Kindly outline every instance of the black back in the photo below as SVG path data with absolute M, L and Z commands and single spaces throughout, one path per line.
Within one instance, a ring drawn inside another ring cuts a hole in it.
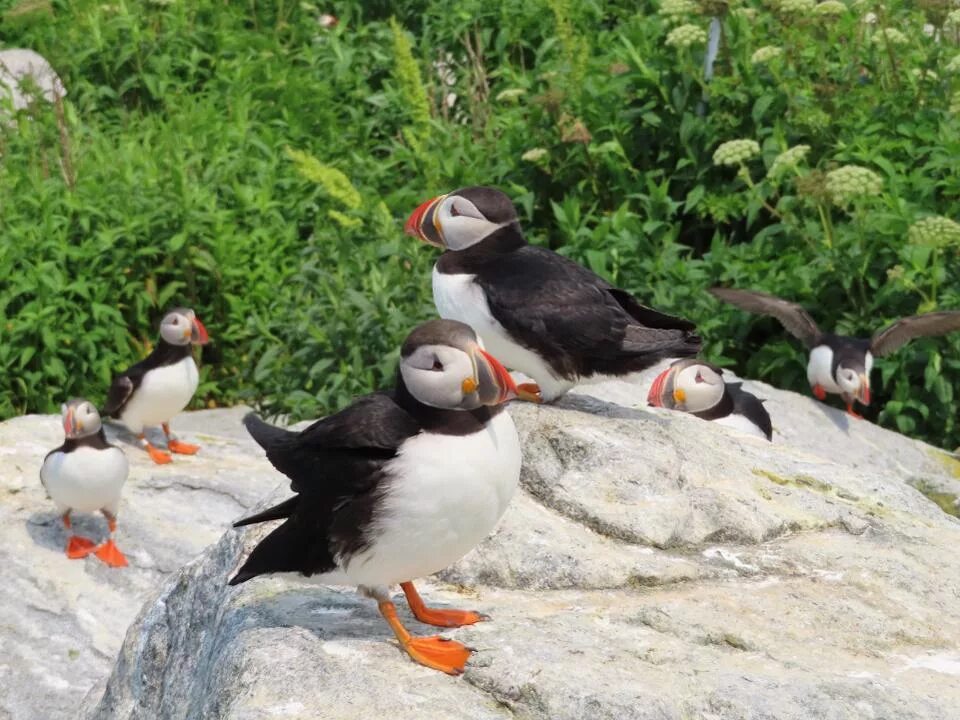
M 188 343 L 184 345 L 174 345 L 167 342 L 161 337 L 153 350 L 146 358 L 132 366 L 124 372 L 114 377 L 108 395 L 105 405 L 101 412 L 102 417 L 116 417 L 142 382 L 146 373 L 153 369 L 175 364 L 192 354 L 192 345 Z
M 870 339 L 848 337 L 831 334 L 824 334 L 820 344 L 829 346 L 833 352 L 833 357 L 831 371 L 835 378 L 839 365 L 857 372 L 866 372 L 866 354 L 870 348 Z
M 486 297 L 491 313 L 516 342 L 541 355 L 560 377 L 588 377 L 595 374 L 621 375 L 644 369 L 667 357 L 695 356 L 701 345 L 692 323 L 643 306 L 630 294 L 614 287 L 588 269 L 548 249 L 527 245 L 516 222 L 499 229 L 477 244 L 464 250 L 445 252 L 438 261 L 437 270 L 445 274 L 472 273 Z
M 769 441 L 772 441 L 772 422 L 762 400 L 742 389 L 742 383 L 725 383 L 725 390 L 720 402 L 708 410 L 691 414 L 706 420 L 715 420 L 735 414 L 745 417 L 760 429 Z
M 503 407 L 483 408 L 472 411 L 441 410 L 421 404 L 407 391 L 398 370 L 396 390 L 363 396 L 344 410 L 320 420 L 298 433 L 270 426 L 251 414 L 244 421 L 253 438 L 264 448 L 271 463 L 291 480 L 291 488 L 297 495 L 276 506 L 234 524 L 238 526 L 275 519 L 286 520 L 259 543 L 230 582 L 233 586 L 263 573 L 298 572 L 307 576 L 334 570 L 337 558 L 346 559 L 370 546 L 377 512 L 393 480 L 386 467 L 407 440 L 423 432 L 445 435 L 464 435 L 479 431 Z

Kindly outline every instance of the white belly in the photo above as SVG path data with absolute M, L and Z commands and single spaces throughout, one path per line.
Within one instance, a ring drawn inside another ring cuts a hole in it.
M 507 412 L 503 410 L 480 432 L 466 436 L 451 436 L 423 433 L 405 442 L 398 457 L 390 462 L 387 469 L 393 476 L 371 534 L 375 544 L 352 558 L 342 570 L 351 583 L 374 586 L 395 584 L 435 573 L 458 560 L 483 540 L 492 531 L 503 514 L 518 484 L 521 462 L 521 450 L 515 425 Z
M 737 414 L 732 414 L 727 416 L 715 419 L 713 422 L 733 429 L 741 433 L 761 438 L 767 440 L 766 436 L 760 428 L 745 416 Z
M 199 379 L 197 366 L 192 356 L 188 356 L 175 364 L 151 370 L 146 373 L 140 385 L 121 412 L 120 419 L 135 433 L 141 432 L 144 426 L 154 426 L 168 421 L 184 409 L 190 402 L 198 386 Z
M 833 351 L 829 346 L 822 345 L 814 348 L 810 351 L 807 372 L 808 381 L 811 387 L 818 384 L 830 393 L 841 394 L 842 390 L 836 383 L 832 369 Z
M 128 476 L 128 461 L 120 448 L 95 449 L 86 447 L 79 447 L 68 453 L 56 452 L 45 460 L 41 469 L 41 478 L 48 493 L 62 513 L 68 509 L 80 512 L 94 512 L 104 508 L 116 515 L 122 487 Z
M 562 395 L 576 384 L 576 379 L 565 379 L 556 376 L 550 367 L 540 356 L 512 340 L 505 329 L 492 315 L 482 289 L 474 282 L 475 275 L 464 274 L 450 275 L 441 273 L 434 267 L 432 278 L 434 301 L 439 315 L 443 318 L 457 320 L 471 326 L 483 341 L 484 348 L 508 368 L 521 372 L 538 382 L 544 401 L 550 401 Z

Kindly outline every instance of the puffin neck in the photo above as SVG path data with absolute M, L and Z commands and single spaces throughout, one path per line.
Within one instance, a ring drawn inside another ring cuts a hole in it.
M 503 405 L 491 407 L 483 406 L 475 410 L 455 410 L 436 408 L 422 403 L 414 397 L 406 386 L 398 366 L 393 394 L 395 402 L 411 416 L 425 432 L 450 435 L 467 435 L 481 430 L 488 421 L 502 411 Z
M 723 394 L 719 402 L 713 406 L 703 411 L 690 413 L 695 416 L 705 420 L 713 420 L 730 415 L 734 409 L 734 402 L 730 393 L 725 385 Z
M 441 272 L 452 273 L 469 272 L 491 260 L 528 245 L 519 226 L 519 221 L 515 221 L 499 228 L 475 244 L 462 250 L 446 250 L 441 256 L 437 264 L 438 268 Z
M 192 355 L 192 344 L 188 343 L 184 345 L 175 345 L 168 342 L 161 336 L 158 343 L 149 356 L 150 364 L 157 367 L 169 365 L 173 364 L 187 357 Z
M 107 442 L 103 426 L 98 432 L 90 435 L 79 438 L 66 438 L 62 447 L 62 452 L 68 453 L 78 448 L 85 447 L 100 450 L 108 448 L 112 446 Z

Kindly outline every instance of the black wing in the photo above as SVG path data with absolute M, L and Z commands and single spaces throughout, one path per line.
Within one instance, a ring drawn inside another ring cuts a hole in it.
M 943 311 L 907 317 L 895 322 L 886 328 L 874 334 L 870 344 L 872 354 L 879 357 L 887 355 L 895 351 L 911 340 L 920 337 L 937 336 L 960 330 L 960 311 Z
M 652 365 L 661 358 L 694 355 L 701 348 L 692 323 L 643 306 L 626 291 L 614 288 L 593 272 L 549 250 L 533 246 L 526 246 L 486 264 L 476 277 L 484 291 L 492 314 L 516 340 L 547 358 L 564 375 L 633 371 Z
M 799 339 L 809 348 L 816 347 L 822 341 L 822 334 L 816 323 L 803 307 L 797 304 L 761 292 L 716 287 L 709 290 L 714 296 L 741 309 L 750 312 L 772 316 L 778 320 L 786 330 Z
M 772 441 L 772 422 L 769 414 L 763 404 L 763 400 L 742 389 L 742 383 L 727 383 L 727 389 L 733 401 L 733 412 L 747 418 L 761 429 L 768 441 Z
M 271 463 L 291 480 L 291 488 L 297 495 L 274 507 L 237 522 L 235 526 L 286 518 L 284 523 L 260 542 L 230 583 L 237 584 L 263 573 L 296 571 L 308 575 L 333 570 L 338 557 L 349 556 L 369 546 L 366 529 L 370 528 L 375 506 L 383 490 L 384 466 L 393 458 L 404 441 L 420 432 L 420 425 L 386 393 L 377 393 L 359 399 L 343 411 L 322 419 L 298 433 L 270 426 L 252 414 L 243 419 L 253 438 L 263 446 Z
M 145 365 L 145 360 L 133 366 L 123 373 L 114 377 L 104 406 L 101 412 L 102 417 L 116 417 L 142 382 L 144 376 L 148 369 Z

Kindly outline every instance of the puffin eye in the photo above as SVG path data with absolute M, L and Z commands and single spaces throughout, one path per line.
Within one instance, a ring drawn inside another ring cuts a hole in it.
M 452 203 L 450 209 L 450 216 L 452 217 L 456 217 L 461 215 L 460 211 L 456 208 L 456 203 Z
M 179 319 L 178 317 L 174 317 L 173 321 L 172 319 L 172 324 L 174 325 L 178 325 L 179 323 Z
M 701 383 L 705 382 L 700 371 L 698 371 L 695 377 L 695 382 L 697 383 Z
M 440 361 L 440 360 L 435 358 L 431 369 L 434 371 L 442 371 L 443 369 L 443 365 Z

